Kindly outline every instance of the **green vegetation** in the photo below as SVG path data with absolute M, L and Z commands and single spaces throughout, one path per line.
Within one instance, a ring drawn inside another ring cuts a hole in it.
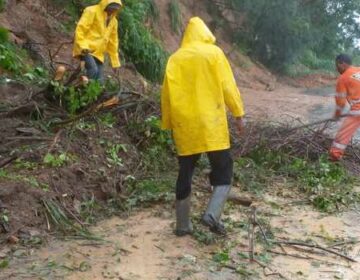
M 13 174 L 14 173 L 8 173 L 8 172 L 4 170 L 0 170 L 0 178 L 2 178 L 11 181 L 25 183 L 31 186 L 32 187 L 41 189 L 45 191 L 46 191 L 49 189 L 49 185 L 44 183 L 41 183 L 33 176 Z
M 167 179 L 147 179 L 143 180 L 133 180 L 128 186 L 128 190 L 131 194 L 129 198 L 126 201 L 126 209 L 130 210 L 135 207 L 139 207 L 139 206 L 143 207 L 147 206 L 152 203 L 162 201 L 172 201 L 174 198 L 173 187 L 175 183 L 173 180 Z
M 112 166 L 116 166 L 121 167 L 123 166 L 123 161 L 121 157 L 119 156 L 119 152 L 122 151 L 126 153 L 127 151 L 126 146 L 122 144 L 108 144 L 108 148 L 106 152 L 107 154 L 107 159 L 108 163 Z
M 318 69 L 328 71 L 333 69 L 329 64 L 334 58 L 337 53 L 347 51 L 353 53 L 355 39 L 359 38 L 360 30 L 357 21 L 357 16 L 360 11 L 360 2 L 356 0 L 343 1 L 331 0 L 308 1 L 304 3 L 296 0 L 276 0 L 272 1 L 262 0 L 225 0 L 224 3 L 231 9 L 246 15 L 245 20 L 234 34 L 234 41 L 241 45 L 243 49 L 249 50 L 249 54 L 253 56 L 276 71 L 286 73 L 291 65 L 302 64 L 310 70 Z M 307 60 L 314 58 L 315 62 Z
M 62 209 L 57 201 L 50 199 L 43 199 L 42 202 L 45 208 L 47 218 L 52 224 L 54 226 L 61 232 L 65 234 L 74 234 L 83 238 L 93 240 L 102 240 L 92 234 L 81 224 L 73 222 Z
M 0 30 L 1 37 L 3 38 L 0 40 L 4 42 L 0 44 L 0 67 L 6 70 L 15 74 L 15 75 L 19 75 L 24 71 L 24 67 L 22 63 L 21 63 L 24 53 L 24 52 L 19 51 L 19 49 L 14 46 L 6 41 L 7 39 L 7 33 L 4 32 L 4 30 Z
M 142 153 L 143 160 L 143 164 L 146 170 L 148 170 L 156 174 L 169 170 L 170 167 L 173 166 L 174 162 L 171 156 L 173 152 L 172 140 L 170 132 L 162 130 L 160 126 L 160 120 L 154 116 L 149 116 L 145 121 L 139 122 L 130 122 L 127 128 L 129 136 L 133 138 L 135 142 L 140 142 L 141 144 L 139 147 Z
M 125 7 L 120 14 L 119 27 L 119 34 L 121 42 L 121 48 L 125 56 L 125 59 L 131 61 L 136 67 L 138 71 L 148 79 L 154 82 L 159 82 L 162 80 L 168 55 L 165 51 L 161 43 L 154 37 L 149 28 L 144 25 L 145 20 L 151 18 L 155 21 L 158 13 L 153 1 L 149 0 L 144 1 L 136 0 L 125 0 L 124 3 Z
M 116 123 L 116 118 L 114 116 L 111 112 L 109 112 L 104 114 L 100 116 L 99 115 L 99 120 L 104 127 L 109 128 L 113 128 Z
M 0 12 L 4 11 L 5 5 L 5 4 L 4 0 L 0 0 Z
M 25 51 L 14 44 L 8 41 L 9 36 L 8 34 L 8 30 L 0 26 L 0 68 L 4 69 L 10 75 L 21 81 L 29 83 L 30 82 L 34 84 L 42 85 L 46 82 L 48 75 L 47 71 L 43 68 L 38 66 L 32 66 L 23 62 L 27 60 L 27 55 L 26 51 Z
M 358 182 L 356 178 L 352 176 L 340 165 L 335 163 L 329 162 L 325 155 L 314 161 L 313 160 L 294 157 L 283 151 L 273 151 L 260 147 L 247 156 L 237 160 L 235 164 L 235 179 L 247 190 L 259 193 L 275 183 L 281 181 L 291 188 L 295 188 L 300 192 L 305 194 L 316 208 L 322 211 L 330 212 L 342 207 L 350 205 L 360 201 L 360 193 L 354 192 L 354 187 Z
M 3 44 L 8 42 L 9 36 L 9 31 L 7 29 L 0 26 L 0 44 Z
M 71 161 L 71 159 L 69 155 L 65 153 L 62 153 L 58 155 L 54 155 L 49 153 L 47 154 L 46 154 L 43 160 L 44 164 L 49 167 L 61 167 L 63 166 L 70 161 Z
M 51 85 L 53 89 L 54 98 L 58 99 L 60 105 L 64 107 L 70 114 L 74 114 L 78 112 L 82 109 L 95 102 L 101 94 L 103 92 L 103 88 L 99 82 L 92 80 L 86 86 L 80 87 L 73 87 L 75 86 L 66 87 L 60 83 L 56 81 L 51 81 Z
M 178 0 L 171 0 L 171 1 L 169 4 L 169 12 L 171 20 L 171 25 L 173 32 L 177 33 L 175 34 L 180 34 L 182 27 L 182 20 L 181 9 Z

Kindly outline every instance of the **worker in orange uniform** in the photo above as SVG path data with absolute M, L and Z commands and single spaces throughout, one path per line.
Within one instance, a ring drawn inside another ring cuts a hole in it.
M 213 193 L 206 211 L 202 218 L 202 222 L 214 232 L 221 235 L 226 234 L 224 226 L 221 222 L 220 218 L 231 187 L 233 171 L 233 161 L 230 154 L 230 141 L 226 109 L 227 107 L 234 117 L 237 128 L 240 133 L 243 128 L 243 120 L 244 112 L 242 100 L 230 66 L 222 50 L 215 45 L 216 38 L 200 18 L 196 17 L 191 19 L 185 31 L 180 49 L 170 57 L 167 66 L 161 95 L 162 117 L 162 128 L 172 130 L 174 140 L 178 155 L 179 171 L 176 187 L 176 226 L 175 235 L 180 236 L 191 234 L 193 230 L 190 218 L 190 206 L 192 178 L 196 164 L 202 153 L 207 153 L 211 165 L 210 182 L 213 187 Z
M 337 55 L 336 62 L 337 71 L 342 75 L 338 79 L 336 89 L 336 106 L 335 118 L 341 117 L 343 110 L 348 102 L 350 106 L 350 110 L 337 134 L 330 150 L 330 156 L 331 160 L 336 161 L 340 160 L 343 156 L 346 148 L 359 127 L 360 127 L 360 67 L 356 67 L 352 66 L 352 61 L 351 57 L 345 54 Z

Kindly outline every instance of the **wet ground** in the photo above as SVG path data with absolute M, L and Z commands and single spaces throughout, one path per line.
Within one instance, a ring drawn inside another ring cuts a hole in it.
M 314 242 L 331 249 L 335 245 L 357 262 L 350 262 L 341 257 L 309 248 L 301 251 L 290 246 L 272 247 L 271 260 L 264 271 L 258 264 L 250 263 L 243 257 L 248 255 L 248 244 L 246 224 L 248 220 L 248 209 L 234 205 L 229 206 L 225 215 L 231 222 L 231 234 L 221 245 L 227 249 L 226 253 L 233 258 L 232 265 L 241 268 L 241 273 L 235 273 L 233 269 L 219 266 L 219 262 L 214 262 L 214 255 L 220 252 L 220 244 L 208 246 L 191 237 L 177 238 L 173 235 L 174 211 L 172 203 L 134 213 L 128 218 L 113 217 L 98 224 L 92 230 L 103 241 L 51 240 L 48 245 L 39 250 L 23 250 L 16 253 L 18 257 L 10 263 L 10 268 L 1 272 L 0 279 L 95 279 L 143 280 L 170 279 L 228 280 L 237 279 L 282 279 L 300 280 L 307 279 L 314 280 L 333 279 L 360 280 L 360 243 L 347 244 L 348 241 L 357 240 L 360 235 L 360 215 L 356 209 L 336 215 L 326 215 L 315 211 L 311 207 L 291 196 L 278 196 L 273 193 L 266 195 L 258 205 L 259 215 L 270 224 L 276 239 L 287 239 Z M 243 90 L 243 95 L 249 118 L 270 119 L 275 121 L 292 122 L 296 119 L 307 122 L 330 118 L 334 109 L 333 88 L 313 89 L 299 89 L 284 86 L 273 92 Z M 255 248 L 264 263 L 267 261 L 268 254 L 260 255 L 264 251 L 263 244 Z M 203 210 L 197 206 L 194 216 L 198 215 Z M 203 200 L 194 198 L 198 205 Z
M 219 253 L 219 245 L 205 245 L 191 237 L 177 238 L 172 233 L 174 219 L 171 204 L 150 210 L 138 212 L 127 219 L 114 217 L 100 223 L 91 230 L 105 241 L 100 242 L 90 241 L 53 241 L 46 247 L 38 251 L 23 253 L 28 256 L 21 256 L 11 265 L 12 271 L 6 270 L 0 279 L 70 279 L 74 280 L 87 279 L 116 279 L 131 280 L 144 279 L 148 280 L 163 279 L 235 280 L 240 279 L 281 279 L 274 273 L 280 273 L 286 279 L 303 280 L 338 279 L 355 280 L 360 279 L 360 244 L 344 246 L 344 253 L 355 259 L 357 263 L 349 262 L 340 257 L 310 249 L 300 251 L 288 246 L 271 248 L 272 258 L 267 270 L 263 271 L 257 264 L 249 264 L 247 260 L 237 260 L 238 265 L 242 265 L 253 275 L 242 276 L 227 268 L 220 268 L 219 264 L 213 261 L 214 254 Z M 357 212 L 349 212 L 336 215 L 325 215 L 314 211 L 310 206 L 295 204 L 297 202 L 268 195 L 258 205 L 258 211 L 262 218 L 267 217 L 277 240 L 284 239 L 313 241 L 327 248 L 342 241 L 356 240 L 360 235 L 360 217 Z M 222 246 L 227 247 L 231 256 L 248 255 L 247 230 L 234 228 Z M 230 217 L 233 223 L 246 223 L 248 209 L 233 205 L 226 210 L 225 218 Z M 256 258 L 265 258 L 260 254 L 262 245 L 258 245 L 256 249 L 259 253 Z M 275 275 L 264 276 L 271 273 Z

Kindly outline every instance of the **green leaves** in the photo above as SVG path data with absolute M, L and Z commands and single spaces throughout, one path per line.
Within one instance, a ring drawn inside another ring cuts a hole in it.
M 50 167 L 61 167 L 70 161 L 70 157 L 65 153 L 63 153 L 59 155 L 54 155 L 49 153 L 47 154 L 46 154 L 43 161 L 45 165 L 46 165 Z
M 327 161 L 327 154 L 315 160 L 291 156 L 286 150 L 278 151 L 267 150 L 265 147 L 259 147 L 244 158 L 238 159 L 235 163 L 235 179 L 238 181 L 250 191 L 258 192 L 265 189 L 274 182 L 282 180 L 290 187 L 297 187 L 299 191 L 307 195 L 314 207 L 322 211 L 330 212 L 335 210 L 342 206 L 348 206 L 356 202 L 360 201 L 360 193 L 353 191 L 357 179 L 347 173 L 346 169 L 340 165 Z
M 175 34 L 180 34 L 182 26 L 182 18 L 180 5 L 178 0 L 171 0 L 171 1 L 169 4 L 169 12 L 171 20 L 171 25 L 173 32 L 177 33 Z
M 139 0 L 125 0 L 124 5 L 125 7 L 120 14 L 119 27 L 119 33 L 121 44 L 121 48 L 124 53 L 126 58 L 132 62 L 140 73 L 153 82 L 161 82 L 162 80 L 168 55 L 160 42 L 154 37 L 149 28 L 145 26 L 145 20 L 150 18 L 157 19 L 158 13 L 156 6 L 152 0 L 141 1 Z
M 71 87 L 66 87 L 60 83 L 55 81 L 51 81 L 51 85 L 52 87 L 53 93 L 59 100 L 60 105 L 64 106 L 70 114 L 75 114 L 82 109 L 95 102 L 102 93 L 103 89 L 101 85 L 98 81 L 90 81 L 86 86 L 82 87 L 77 87 L 69 86 Z
M 0 26 L 0 44 L 2 44 L 8 42 L 9 34 L 9 33 L 7 29 Z M 1 8 L 1 3 L 0 5 L 0 10 Z
M 305 1 L 305 2 L 294 0 L 226 0 L 226 4 L 243 14 L 242 21 L 235 33 L 234 40 L 240 45 L 252 51 L 249 53 L 268 66 L 277 71 L 284 72 L 291 65 L 300 63 L 305 52 L 311 51 L 320 59 L 316 64 L 324 64 L 326 70 L 334 68 L 328 64 L 329 59 L 333 60 L 336 53 L 354 48 L 354 42 L 360 35 L 359 25 L 356 21 L 360 12 L 360 2 L 356 0 L 343 1 L 333 0 Z
M 0 0 L 0 13 L 3 12 L 4 8 L 5 8 L 5 4 L 4 0 Z

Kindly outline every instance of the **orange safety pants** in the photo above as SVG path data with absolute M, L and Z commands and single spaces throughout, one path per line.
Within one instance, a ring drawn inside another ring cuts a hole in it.
M 335 138 L 331 148 L 330 151 L 330 158 L 335 161 L 340 160 L 343 156 L 345 152 L 346 147 L 347 147 L 358 128 L 360 128 L 360 115 L 353 115 L 355 116 L 350 116 L 346 117 Z

